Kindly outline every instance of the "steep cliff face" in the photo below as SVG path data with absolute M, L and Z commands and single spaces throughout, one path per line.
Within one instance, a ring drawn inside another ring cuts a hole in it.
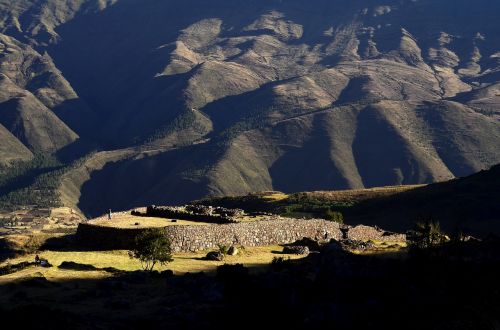
M 468 174 L 500 162 L 500 95 L 500 27 L 496 17 L 500 4 L 484 0 L 478 2 L 438 0 L 372 2 L 364 0 L 264 1 L 168 1 L 26 0 L 15 2 L 0 0 L 0 29 L 4 46 L 0 60 L 3 86 L 0 110 L 16 120 L 0 119 L 0 123 L 32 151 L 56 151 L 68 145 L 74 149 L 87 142 L 101 149 L 120 149 L 138 145 L 154 151 L 145 158 L 140 152 L 98 167 L 85 166 L 87 180 L 69 183 L 72 190 L 78 190 L 80 208 L 88 210 L 97 202 L 122 208 L 137 203 L 160 201 L 180 201 L 212 194 L 241 194 L 249 191 L 275 189 L 287 191 L 369 187 L 379 185 L 431 182 Z M 45 119 L 47 124 L 26 125 L 28 113 Z M 102 187 L 112 186 L 114 194 L 104 193 Z M 93 156 L 98 164 L 100 153 Z

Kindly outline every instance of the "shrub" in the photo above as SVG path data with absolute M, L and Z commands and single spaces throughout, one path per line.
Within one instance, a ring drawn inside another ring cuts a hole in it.
M 130 257 L 139 259 L 144 270 L 151 271 L 158 262 L 163 265 L 173 261 L 171 247 L 171 243 L 164 230 L 162 229 L 149 229 L 144 231 L 135 238 L 135 246 L 133 250 L 129 252 Z
M 218 244 L 218 252 L 225 256 L 227 255 L 229 251 L 229 247 L 225 245 L 220 244 L 219 246 Z
M 328 220 L 339 223 L 343 223 L 344 221 L 343 214 L 339 212 L 333 211 L 330 209 L 329 209 L 325 211 L 324 216 L 325 219 Z
M 426 248 L 434 246 L 439 245 L 448 241 L 448 238 L 441 230 L 439 222 L 435 221 L 431 218 L 427 218 L 427 219 L 417 222 L 413 231 L 410 231 L 407 236 L 409 242 L 412 247 L 421 248 Z
M 33 235 L 29 237 L 28 241 L 24 244 L 23 249 L 26 253 L 33 253 L 37 252 L 41 248 L 43 244 L 43 240 L 40 237 Z

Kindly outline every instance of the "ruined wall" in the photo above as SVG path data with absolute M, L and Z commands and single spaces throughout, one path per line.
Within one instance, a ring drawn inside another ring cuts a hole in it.
M 151 205 L 146 208 L 146 214 L 139 212 L 132 211 L 132 215 L 154 217 L 170 219 L 178 219 L 201 222 L 218 224 L 237 223 L 236 217 L 244 214 L 244 211 L 240 209 L 229 209 L 221 207 L 216 207 L 200 205 L 187 205 L 182 207 L 160 206 Z
M 174 252 L 186 251 L 195 251 L 216 248 L 219 244 L 228 245 L 236 244 L 246 246 L 259 246 L 290 243 L 305 237 L 322 240 L 341 239 L 342 235 L 339 224 L 330 221 L 320 220 L 305 220 L 282 219 L 278 220 L 268 220 L 228 224 L 172 226 L 165 226 L 165 230 L 171 241 Z M 90 246 L 97 249 L 128 249 L 132 247 L 136 236 L 145 229 L 124 229 L 99 226 L 87 223 L 81 223 L 77 232 L 77 239 L 83 245 Z
M 304 237 L 320 240 L 340 239 L 342 235 L 338 224 L 330 221 L 320 220 L 267 220 L 260 221 L 222 225 L 200 226 L 178 226 L 166 228 L 172 240 L 172 246 L 175 251 L 194 251 L 215 248 L 220 244 L 229 246 L 234 244 L 246 246 L 260 246 L 291 243 Z
M 389 233 L 374 227 L 362 226 L 351 227 L 340 225 L 334 222 L 319 219 L 303 220 L 280 218 L 278 219 L 228 224 L 168 226 L 164 229 L 171 240 L 173 251 L 178 252 L 184 252 L 204 250 L 217 248 L 220 244 L 229 246 L 235 244 L 249 247 L 291 243 L 304 237 L 311 238 L 317 240 L 343 239 L 388 241 L 386 242 L 405 241 L 406 237 L 402 234 Z M 78 228 L 77 237 L 81 244 L 97 249 L 129 249 L 133 246 L 135 237 L 142 231 L 147 229 L 125 229 L 99 226 L 87 223 L 81 223 Z

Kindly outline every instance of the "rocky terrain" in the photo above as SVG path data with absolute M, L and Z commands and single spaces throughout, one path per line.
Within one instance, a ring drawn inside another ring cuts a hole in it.
M 98 215 L 109 208 L 121 209 L 150 204 L 174 204 L 213 195 L 235 195 L 264 190 L 297 191 L 344 189 L 441 181 L 486 169 L 500 162 L 500 82 L 500 24 L 496 23 L 500 4 L 490 1 L 411 0 L 378 2 L 364 0 L 212 1 L 48 0 L 0 0 L 0 168 L 4 174 L 17 162 L 27 162 L 38 153 L 56 153 L 65 168 L 51 175 L 49 191 L 60 205 L 73 207 L 88 215 Z M 8 194 L 26 195 L 43 189 L 44 180 L 29 179 L 5 189 L 2 198 L 12 201 Z

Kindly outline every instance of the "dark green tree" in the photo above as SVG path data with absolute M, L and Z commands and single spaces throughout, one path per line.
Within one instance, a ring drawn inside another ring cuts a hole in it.
M 144 270 L 152 271 L 156 264 L 164 265 L 173 260 L 172 254 L 171 243 L 164 229 L 149 229 L 144 231 L 136 237 L 134 249 L 129 252 L 130 257 L 139 259 Z

